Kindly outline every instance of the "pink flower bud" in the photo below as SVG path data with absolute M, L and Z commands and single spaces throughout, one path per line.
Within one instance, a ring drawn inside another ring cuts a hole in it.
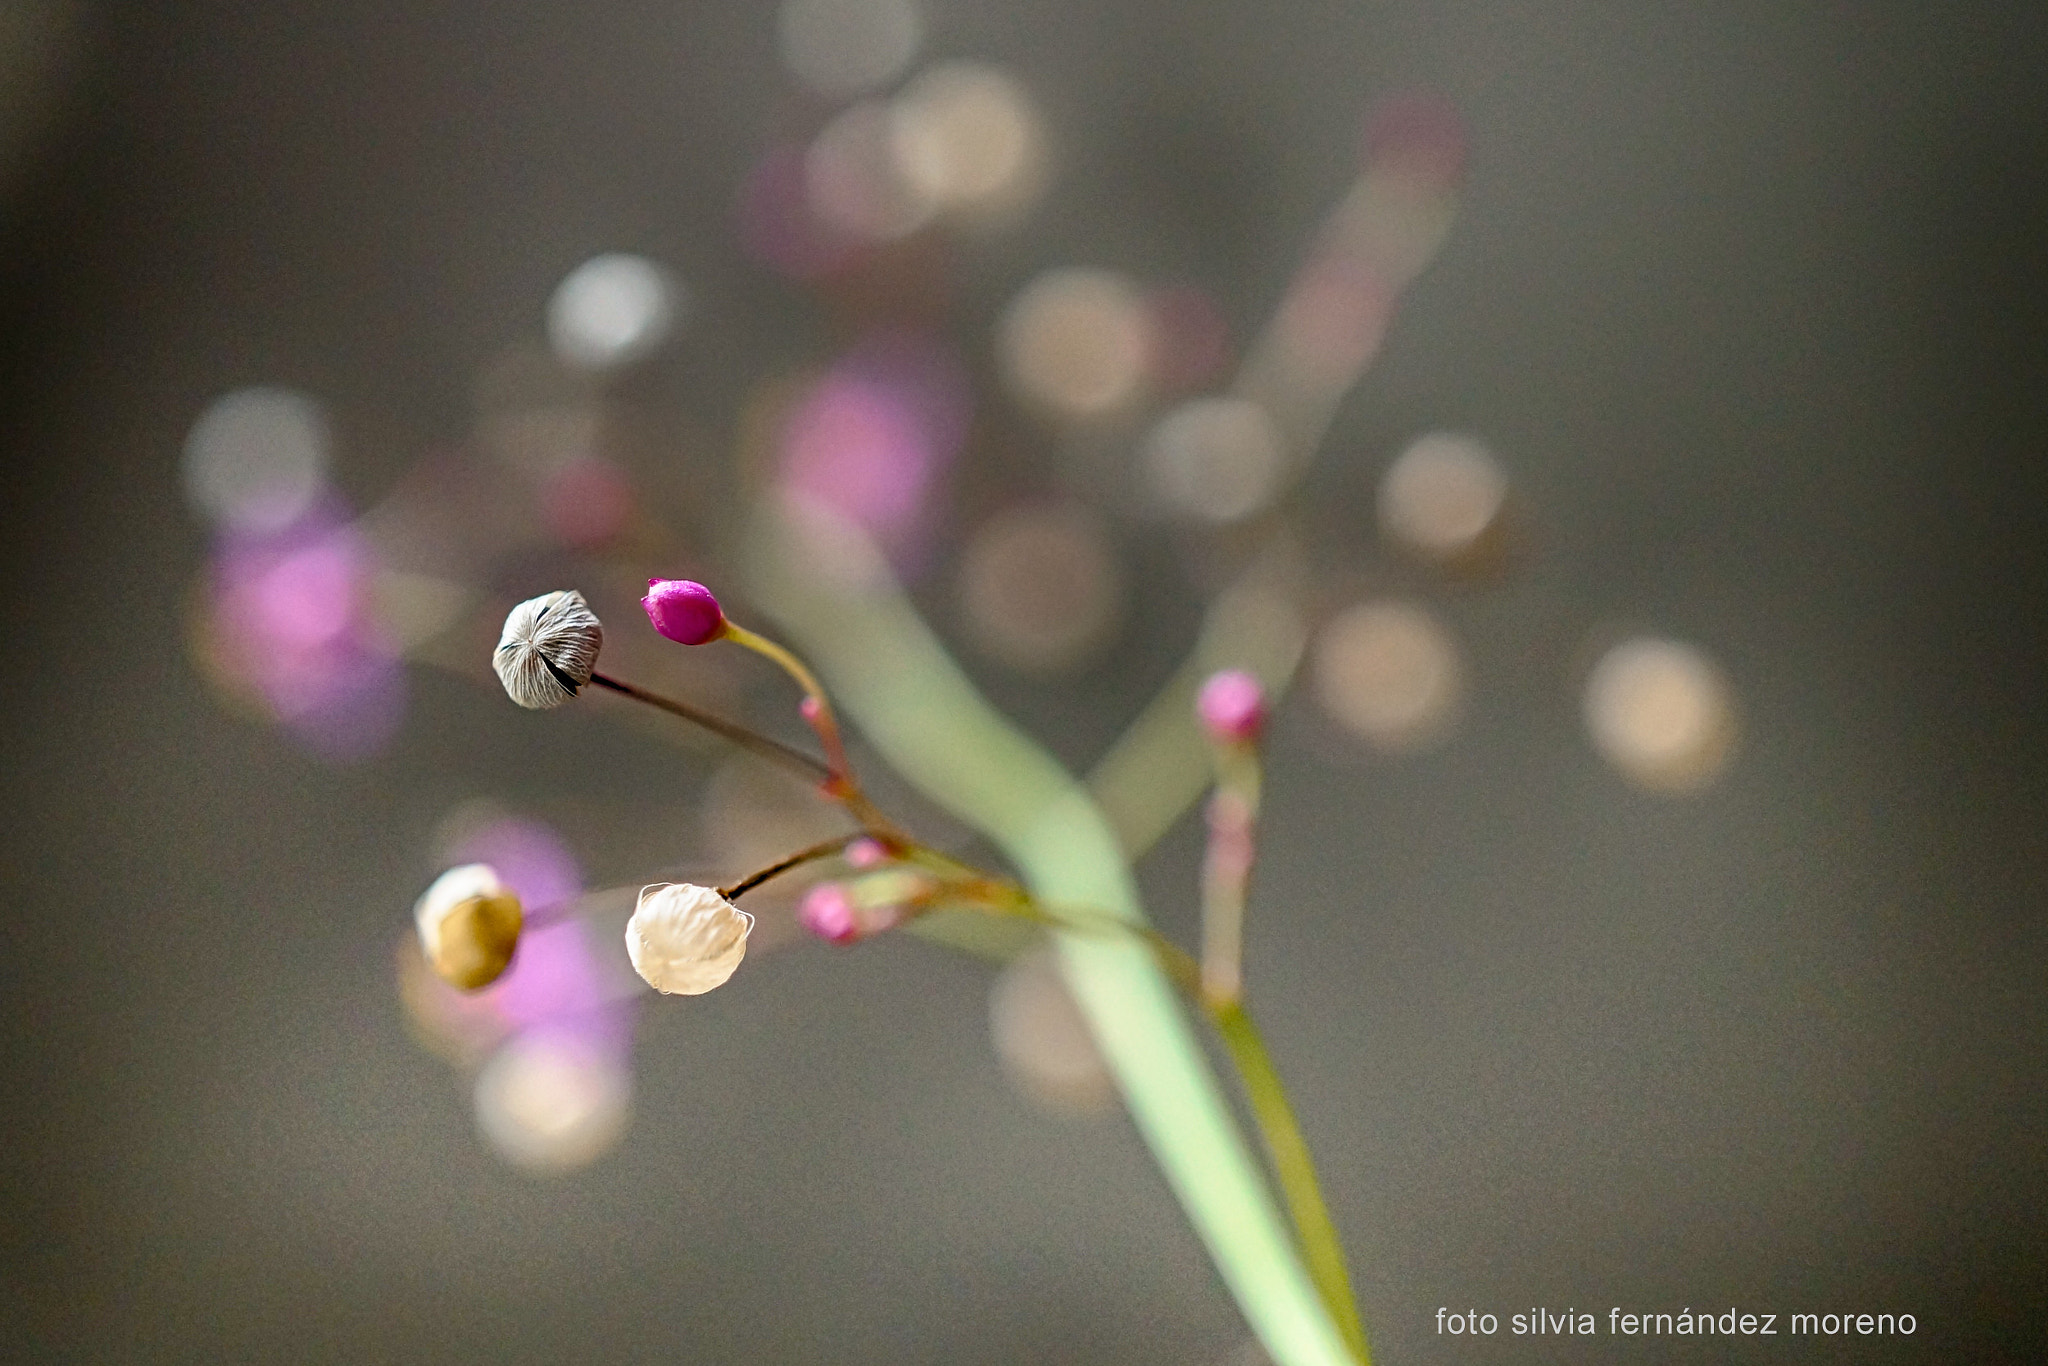
M 866 870 L 876 867 L 889 860 L 889 852 L 878 840 L 863 836 L 848 845 L 844 854 L 846 862 L 855 869 Z
M 834 943 L 849 943 L 858 936 L 860 929 L 853 904 L 844 887 L 837 883 L 827 882 L 813 887 L 805 896 L 799 908 L 799 919 L 806 929 L 819 937 Z
M 1202 685 L 1195 708 L 1201 724 L 1212 739 L 1222 744 L 1247 743 L 1258 738 L 1267 715 L 1264 690 L 1256 678 L 1243 670 L 1224 670 L 1213 675 Z
M 641 601 L 651 623 L 662 636 L 685 645 L 700 645 L 718 638 L 726 623 L 717 599 L 707 587 L 694 581 L 649 579 L 649 593 Z

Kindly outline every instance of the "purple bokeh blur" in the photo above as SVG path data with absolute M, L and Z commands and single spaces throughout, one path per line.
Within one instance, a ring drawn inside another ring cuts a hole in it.
M 219 666 L 249 689 L 298 741 L 321 757 L 342 761 L 361 759 L 382 750 L 396 731 L 405 713 L 406 686 L 395 643 L 376 625 L 370 598 L 375 563 L 367 543 L 333 498 L 323 498 L 290 524 L 271 532 L 229 528 L 220 533 L 213 560 L 211 609 Z
M 503 978 L 483 993 L 514 1033 L 537 1029 L 573 1037 L 592 1046 L 626 1052 L 632 1042 L 632 1013 L 602 966 L 591 932 L 582 918 L 563 914 L 583 889 L 582 872 L 571 850 L 550 826 L 533 820 L 504 816 L 463 835 L 447 851 L 451 863 L 488 863 L 519 897 L 529 921 L 512 964 Z
M 786 493 L 858 526 L 881 545 L 901 572 L 914 575 L 928 560 L 938 484 L 965 442 L 973 408 L 966 371 L 951 347 L 933 338 L 902 330 L 878 328 L 849 349 L 795 404 L 782 430 L 782 483 Z

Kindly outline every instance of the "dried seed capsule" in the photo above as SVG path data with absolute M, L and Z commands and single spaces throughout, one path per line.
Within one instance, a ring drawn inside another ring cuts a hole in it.
M 520 901 L 488 864 L 461 865 L 442 874 L 419 899 L 413 911 L 424 954 L 438 977 L 462 990 L 477 990 L 498 979 L 509 966 L 520 936 L 523 919 Z
M 493 655 L 493 666 L 511 699 L 528 709 L 549 709 L 570 700 L 591 678 L 602 641 L 602 627 L 579 592 L 568 590 L 550 593 L 519 604 L 508 615 L 501 639 Z
M 646 982 L 665 994 L 704 994 L 726 982 L 742 961 L 754 919 L 711 888 L 691 884 L 658 884 L 643 888 L 624 935 L 633 967 Z

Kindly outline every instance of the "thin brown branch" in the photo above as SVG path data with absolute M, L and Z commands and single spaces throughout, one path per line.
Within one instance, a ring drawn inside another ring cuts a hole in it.
M 590 682 L 664 711 L 697 725 L 760 757 L 784 766 L 819 784 L 827 783 L 834 777 L 828 766 L 822 761 L 738 723 L 594 671 Z

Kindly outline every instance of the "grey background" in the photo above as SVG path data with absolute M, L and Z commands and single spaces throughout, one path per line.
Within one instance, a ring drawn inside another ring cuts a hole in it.
M 1362 111 L 1385 92 L 1430 84 L 1464 108 L 1474 143 L 1460 219 L 1334 433 L 1317 476 L 1328 536 L 1365 535 L 1375 474 L 1413 431 L 1454 424 L 1495 442 L 1540 533 L 1524 572 L 1495 592 L 1442 595 L 1478 678 L 1467 725 L 1444 750 L 1395 763 L 1348 751 L 1301 700 L 1279 718 L 1252 949 L 1256 999 L 1321 1160 L 1382 1360 L 1706 1360 L 1718 1345 L 1440 1341 L 1436 1307 L 1853 1309 L 1917 1314 L 1915 1339 L 1826 1349 L 1776 1339 L 1741 1360 L 2026 1360 L 2039 1356 L 2048 1288 L 2042 1265 L 2043 474 L 2048 426 L 2044 22 L 2018 6 L 932 3 L 928 52 L 1012 63 L 1045 101 L 1061 152 L 1055 193 L 1023 232 L 962 262 L 963 341 L 981 363 L 992 311 L 1038 266 L 1079 260 L 1204 282 L 1242 329 L 1262 316 L 1351 165 Z M 1048 1119 L 1011 1095 L 985 1043 L 986 969 L 910 941 L 778 955 L 713 998 L 645 1018 L 637 1122 L 621 1150 L 585 1173 L 540 1183 L 501 1168 L 473 1137 L 463 1084 L 404 1035 L 389 954 L 448 805 L 483 792 L 530 811 L 673 809 L 707 770 L 589 716 L 540 727 L 460 680 L 420 675 L 402 741 L 373 764 L 332 770 L 219 708 L 185 661 L 180 602 L 206 551 L 175 482 L 178 443 L 208 398 L 243 382 L 296 383 L 335 406 L 359 502 L 468 423 L 469 375 L 506 339 L 535 335 L 545 291 L 594 250 L 641 249 L 678 263 L 702 300 L 695 331 L 650 379 L 723 439 L 746 380 L 826 346 L 814 310 L 737 254 L 727 211 L 783 100 L 769 6 L 429 2 L 69 10 L 79 40 L 7 172 L 0 273 L 7 817 L 0 825 L 0 1352 L 31 1361 L 1219 1362 L 1241 1350 L 1236 1314 L 1125 1122 Z M 1730 670 L 1744 714 L 1743 750 L 1720 786 L 1683 802 L 1635 794 L 1583 742 L 1573 686 L 1583 640 L 1611 624 L 1697 639 Z M 1167 548 L 1137 543 L 1146 621 L 1093 673 L 1056 684 L 986 681 L 1068 759 L 1089 759 L 1185 646 L 1197 603 Z M 1158 918 L 1183 931 L 1198 842 L 1183 827 L 1146 868 Z

